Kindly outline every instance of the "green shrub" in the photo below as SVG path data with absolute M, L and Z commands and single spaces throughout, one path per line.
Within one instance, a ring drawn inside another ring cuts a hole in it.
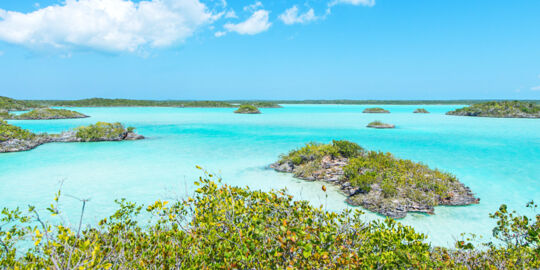
M 380 107 L 376 107 L 372 108 L 368 108 L 364 109 L 363 113 L 389 113 L 389 111 L 384 109 Z
M 495 117 L 521 117 L 525 114 L 532 115 L 540 117 L 540 105 L 536 104 L 532 102 L 514 101 L 493 101 L 489 102 L 481 103 L 470 105 L 470 106 L 454 110 L 446 113 L 452 115 L 478 116 Z
M 121 138 L 126 131 L 122 124 L 117 122 L 115 123 L 98 122 L 92 125 L 79 127 L 75 129 L 76 133 L 76 136 L 84 141 L 96 141 L 104 139 L 108 139 Z
M 389 218 L 382 221 L 364 222 L 360 211 L 329 212 L 311 205 L 305 201 L 296 201 L 284 191 L 273 191 L 265 192 L 218 184 L 205 177 L 194 183 L 199 186 L 193 196 L 177 202 L 158 201 L 146 207 L 122 200 L 117 201 L 119 208 L 113 215 L 100 221 L 97 226 L 81 229 L 80 225 L 73 228 L 62 224 L 47 224 L 34 206 L 30 206 L 27 215 L 18 209 L 12 210 L 4 209 L 0 217 L 0 268 L 19 269 L 275 269 L 502 269 L 534 269 L 540 267 L 538 248 L 538 238 L 540 215 L 536 215 L 536 222 L 524 216 L 509 215 L 504 206 L 492 216 L 498 220 L 496 231 L 495 236 L 503 241 L 503 245 L 486 244 L 487 250 L 475 249 L 473 245 L 459 240 L 456 249 L 433 247 L 426 243 L 426 236 Z M 62 214 L 58 208 L 60 191 L 48 210 L 53 217 Z M 32 241 L 34 247 L 26 250 L 17 248 L 24 245 L 25 241 Z M 508 242 L 504 241 L 507 236 L 512 238 Z
M 338 153 L 342 156 L 346 158 L 350 158 L 359 156 L 363 151 L 364 150 L 362 147 L 355 143 L 349 141 L 343 140 L 333 140 L 332 145 L 336 148 Z
M 29 102 L 17 100 L 11 98 L 0 96 L 0 110 L 13 111 L 20 111 L 27 110 L 31 108 L 39 107 L 41 107 L 36 105 Z
M 0 119 L 0 142 L 10 140 L 10 139 L 14 139 L 27 140 L 35 138 L 35 134 L 29 131 L 16 126 L 11 125 L 4 121 Z
M 242 104 L 244 105 L 240 105 L 238 109 L 235 111 L 233 112 L 237 113 L 241 113 L 256 114 L 260 113 L 260 112 L 257 107 L 254 106 L 249 104 Z

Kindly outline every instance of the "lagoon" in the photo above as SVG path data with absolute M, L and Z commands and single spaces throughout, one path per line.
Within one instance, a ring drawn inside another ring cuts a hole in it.
M 193 182 L 202 174 L 197 165 L 222 177 L 224 183 L 266 190 L 287 188 L 297 199 L 303 199 L 332 210 L 351 208 L 344 202 L 345 197 L 329 186 L 326 193 L 321 190 L 321 184 L 294 179 L 291 175 L 278 173 L 266 167 L 281 155 L 310 141 L 327 143 L 333 139 L 344 139 L 354 141 L 367 149 L 391 152 L 398 157 L 424 162 L 432 167 L 453 173 L 481 199 L 480 204 L 463 207 L 436 207 L 435 215 L 410 214 L 401 221 L 428 235 L 434 245 L 452 246 L 461 233 L 474 233 L 489 239 L 494 222 L 487 216 L 503 203 L 526 213 L 524 205 L 531 200 L 540 200 L 540 119 L 507 119 L 448 116 L 443 113 L 463 106 L 433 105 L 427 106 L 405 105 L 376 106 L 390 110 L 391 114 L 362 114 L 363 109 L 374 106 L 350 105 L 285 105 L 278 109 L 261 109 L 261 115 L 233 114 L 234 108 L 69 108 L 92 117 L 83 119 L 61 120 L 29 120 L 8 122 L 36 132 L 53 133 L 98 121 L 121 122 L 126 126 L 133 126 L 148 140 L 136 141 L 88 143 L 48 143 L 28 152 L 0 154 L 0 207 L 25 207 L 32 204 L 43 210 L 50 204 L 61 181 L 63 194 L 92 199 L 87 206 L 85 221 L 91 223 L 110 214 L 116 209 L 114 199 L 122 198 L 146 204 L 159 199 L 167 200 L 189 195 L 194 189 Z M 60 204 L 69 216 L 76 216 L 80 208 L 79 201 L 64 196 Z M 396 129 L 378 130 L 366 128 L 367 124 L 375 120 L 395 124 Z M 412 114 L 417 107 L 425 107 L 431 114 Z M 381 218 L 369 212 L 365 216 L 366 220 Z

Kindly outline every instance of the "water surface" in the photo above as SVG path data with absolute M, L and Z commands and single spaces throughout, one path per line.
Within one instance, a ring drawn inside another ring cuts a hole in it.
M 87 207 L 86 221 L 93 222 L 115 211 L 114 199 L 123 198 L 141 203 L 149 203 L 157 199 L 169 199 L 185 196 L 193 191 L 193 182 L 202 173 L 194 167 L 198 165 L 221 176 L 225 183 L 265 190 L 286 188 L 297 198 L 311 201 L 315 205 L 325 205 L 328 209 L 337 210 L 351 207 L 344 203 L 345 197 L 332 188 L 325 194 L 321 189 L 321 184 L 294 179 L 290 175 L 267 170 L 267 165 L 273 162 L 282 154 L 311 141 L 327 143 L 334 139 L 344 139 L 356 142 L 368 149 L 392 152 L 399 157 L 419 161 L 454 174 L 481 198 L 481 204 L 464 207 L 437 207 L 433 216 L 410 214 L 401 222 L 414 226 L 418 231 L 428 234 L 433 244 L 451 246 L 462 232 L 475 233 L 489 238 L 494 223 L 487 215 L 504 202 L 512 208 L 524 211 L 524 204 L 533 199 L 540 200 L 540 119 L 505 119 L 446 116 L 445 112 L 462 106 L 422 106 L 432 114 L 412 114 L 418 106 L 391 105 L 383 106 L 392 114 L 362 114 L 362 110 L 371 106 L 349 105 L 286 105 L 280 109 L 262 109 L 262 115 L 235 115 L 230 108 L 73 108 L 91 118 L 70 120 L 14 121 L 9 122 L 37 132 L 53 133 L 98 121 L 121 122 L 127 126 L 137 127 L 137 132 L 149 138 L 141 141 L 86 143 L 59 143 L 47 144 L 27 152 L 0 154 L 0 207 L 26 207 L 29 203 L 46 208 L 63 180 L 63 194 L 92 199 Z M 68 215 L 75 215 L 81 206 L 78 201 L 65 196 L 60 204 Z M 397 128 L 390 130 L 369 129 L 364 126 L 374 120 L 395 124 Z M 366 220 L 380 218 L 372 213 L 366 213 Z

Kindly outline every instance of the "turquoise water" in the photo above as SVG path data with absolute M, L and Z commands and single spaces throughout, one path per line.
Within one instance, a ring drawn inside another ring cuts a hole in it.
M 462 232 L 475 233 L 489 238 L 494 222 L 487 216 L 505 202 L 512 208 L 524 211 L 524 205 L 533 198 L 540 202 L 540 119 L 504 119 L 445 116 L 445 112 L 461 106 L 423 106 L 432 114 L 411 114 L 417 106 L 382 106 L 392 113 L 380 115 L 360 113 L 368 106 L 338 105 L 287 105 L 280 109 L 262 109 L 262 115 L 240 115 L 232 113 L 233 109 L 149 108 L 74 108 L 92 118 L 71 120 L 15 121 L 9 122 L 37 132 L 56 132 L 98 121 L 118 121 L 137 128 L 137 132 L 149 138 L 141 141 L 86 143 L 61 143 L 47 144 L 27 152 L 0 154 L 0 207 L 25 207 L 29 204 L 45 207 L 49 205 L 61 181 L 63 194 L 92 199 L 88 205 L 85 220 L 90 223 L 115 211 L 114 199 L 123 198 L 142 203 L 149 203 L 157 199 L 170 199 L 182 197 L 193 192 L 193 182 L 202 173 L 194 167 L 198 165 L 221 176 L 225 183 L 265 190 L 287 188 L 296 198 L 308 200 L 318 206 L 322 204 L 329 209 L 338 210 L 350 207 L 344 203 L 345 197 L 332 188 L 325 194 L 321 189 L 321 184 L 294 179 L 289 175 L 267 170 L 267 165 L 275 161 L 279 155 L 310 141 L 328 142 L 334 139 L 353 140 L 368 149 L 392 152 L 399 157 L 419 161 L 455 174 L 481 198 L 481 204 L 464 207 L 437 207 L 434 215 L 409 214 L 402 222 L 413 226 L 419 231 L 428 234 L 433 244 L 451 246 Z M 61 208 L 70 216 L 78 214 L 81 204 L 68 196 L 61 200 Z M 391 130 L 377 130 L 364 128 L 373 119 L 395 124 L 398 128 Z M 366 220 L 379 218 L 376 214 L 366 213 Z

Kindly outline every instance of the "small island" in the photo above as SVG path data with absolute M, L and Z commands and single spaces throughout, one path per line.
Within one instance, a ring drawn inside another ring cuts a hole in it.
M 70 119 L 85 118 L 90 117 L 75 111 L 60 109 L 42 108 L 38 108 L 26 113 L 19 115 L 10 115 L 10 118 L 5 119 L 22 120 L 42 120 L 63 119 Z
M 379 107 L 375 107 L 373 108 L 367 108 L 363 110 L 363 113 L 390 113 L 389 111 Z
M 540 118 L 540 105 L 531 102 L 517 101 L 493 101 L 489 102 L 475 104 L 445 113 L 448 115 L 482 117 L 507 118 Z
M 327 182 L 339 186 L 347 197 L 347 203 L 357 206 L 361 206 L 371 211 L 393 218 L 404 218 L 408 212 L 416 212 L 434 214 L 434 206 L 445 205 L 464 205 L 477 204 L 480 200 L 475 197 L 469 188 L 465 186 L 454 176 L 412 161 L 395 158 L 392 154 L 365 150 L 357 144 L 349 141 L 334 141 L 329 144 L 310 143 L 303 147 L 282 156 L 280 160 L 269 166 L 279 172 L 293 173 L 295 177 L 306 180 Z
M 423 108 L 418 108 L 412 113 L 422 113 L 426 114 L 430 112 Z
M 113 123 L 99 122 L 95 124 L 76 128 L 72 130 L 66 131 L 59 134 L 36 134 L 16 126 L 11 125 L 0 119 L 0 153 L 26 151 L 33 149 L 45 143 L 58 142 L 86 142 L 109 141 L 136 140 L 144 139 L 144 136 L 134 133 L 134 127 L 124 128 L 121 123 Z
M 242 104 L 244 105 L 240 105 L 239 108 L 233 113 L 242 114 L 259 114 L 261 113 L 258 108 L 252 105 L 248 104 Z
M 395 125 L 391 124 L 384 123 L 380 121 L 372 121 L 374 122 L 370 122 L 367 126 L 368 128 L 385 129 L 390 129 L 395 128 Z

